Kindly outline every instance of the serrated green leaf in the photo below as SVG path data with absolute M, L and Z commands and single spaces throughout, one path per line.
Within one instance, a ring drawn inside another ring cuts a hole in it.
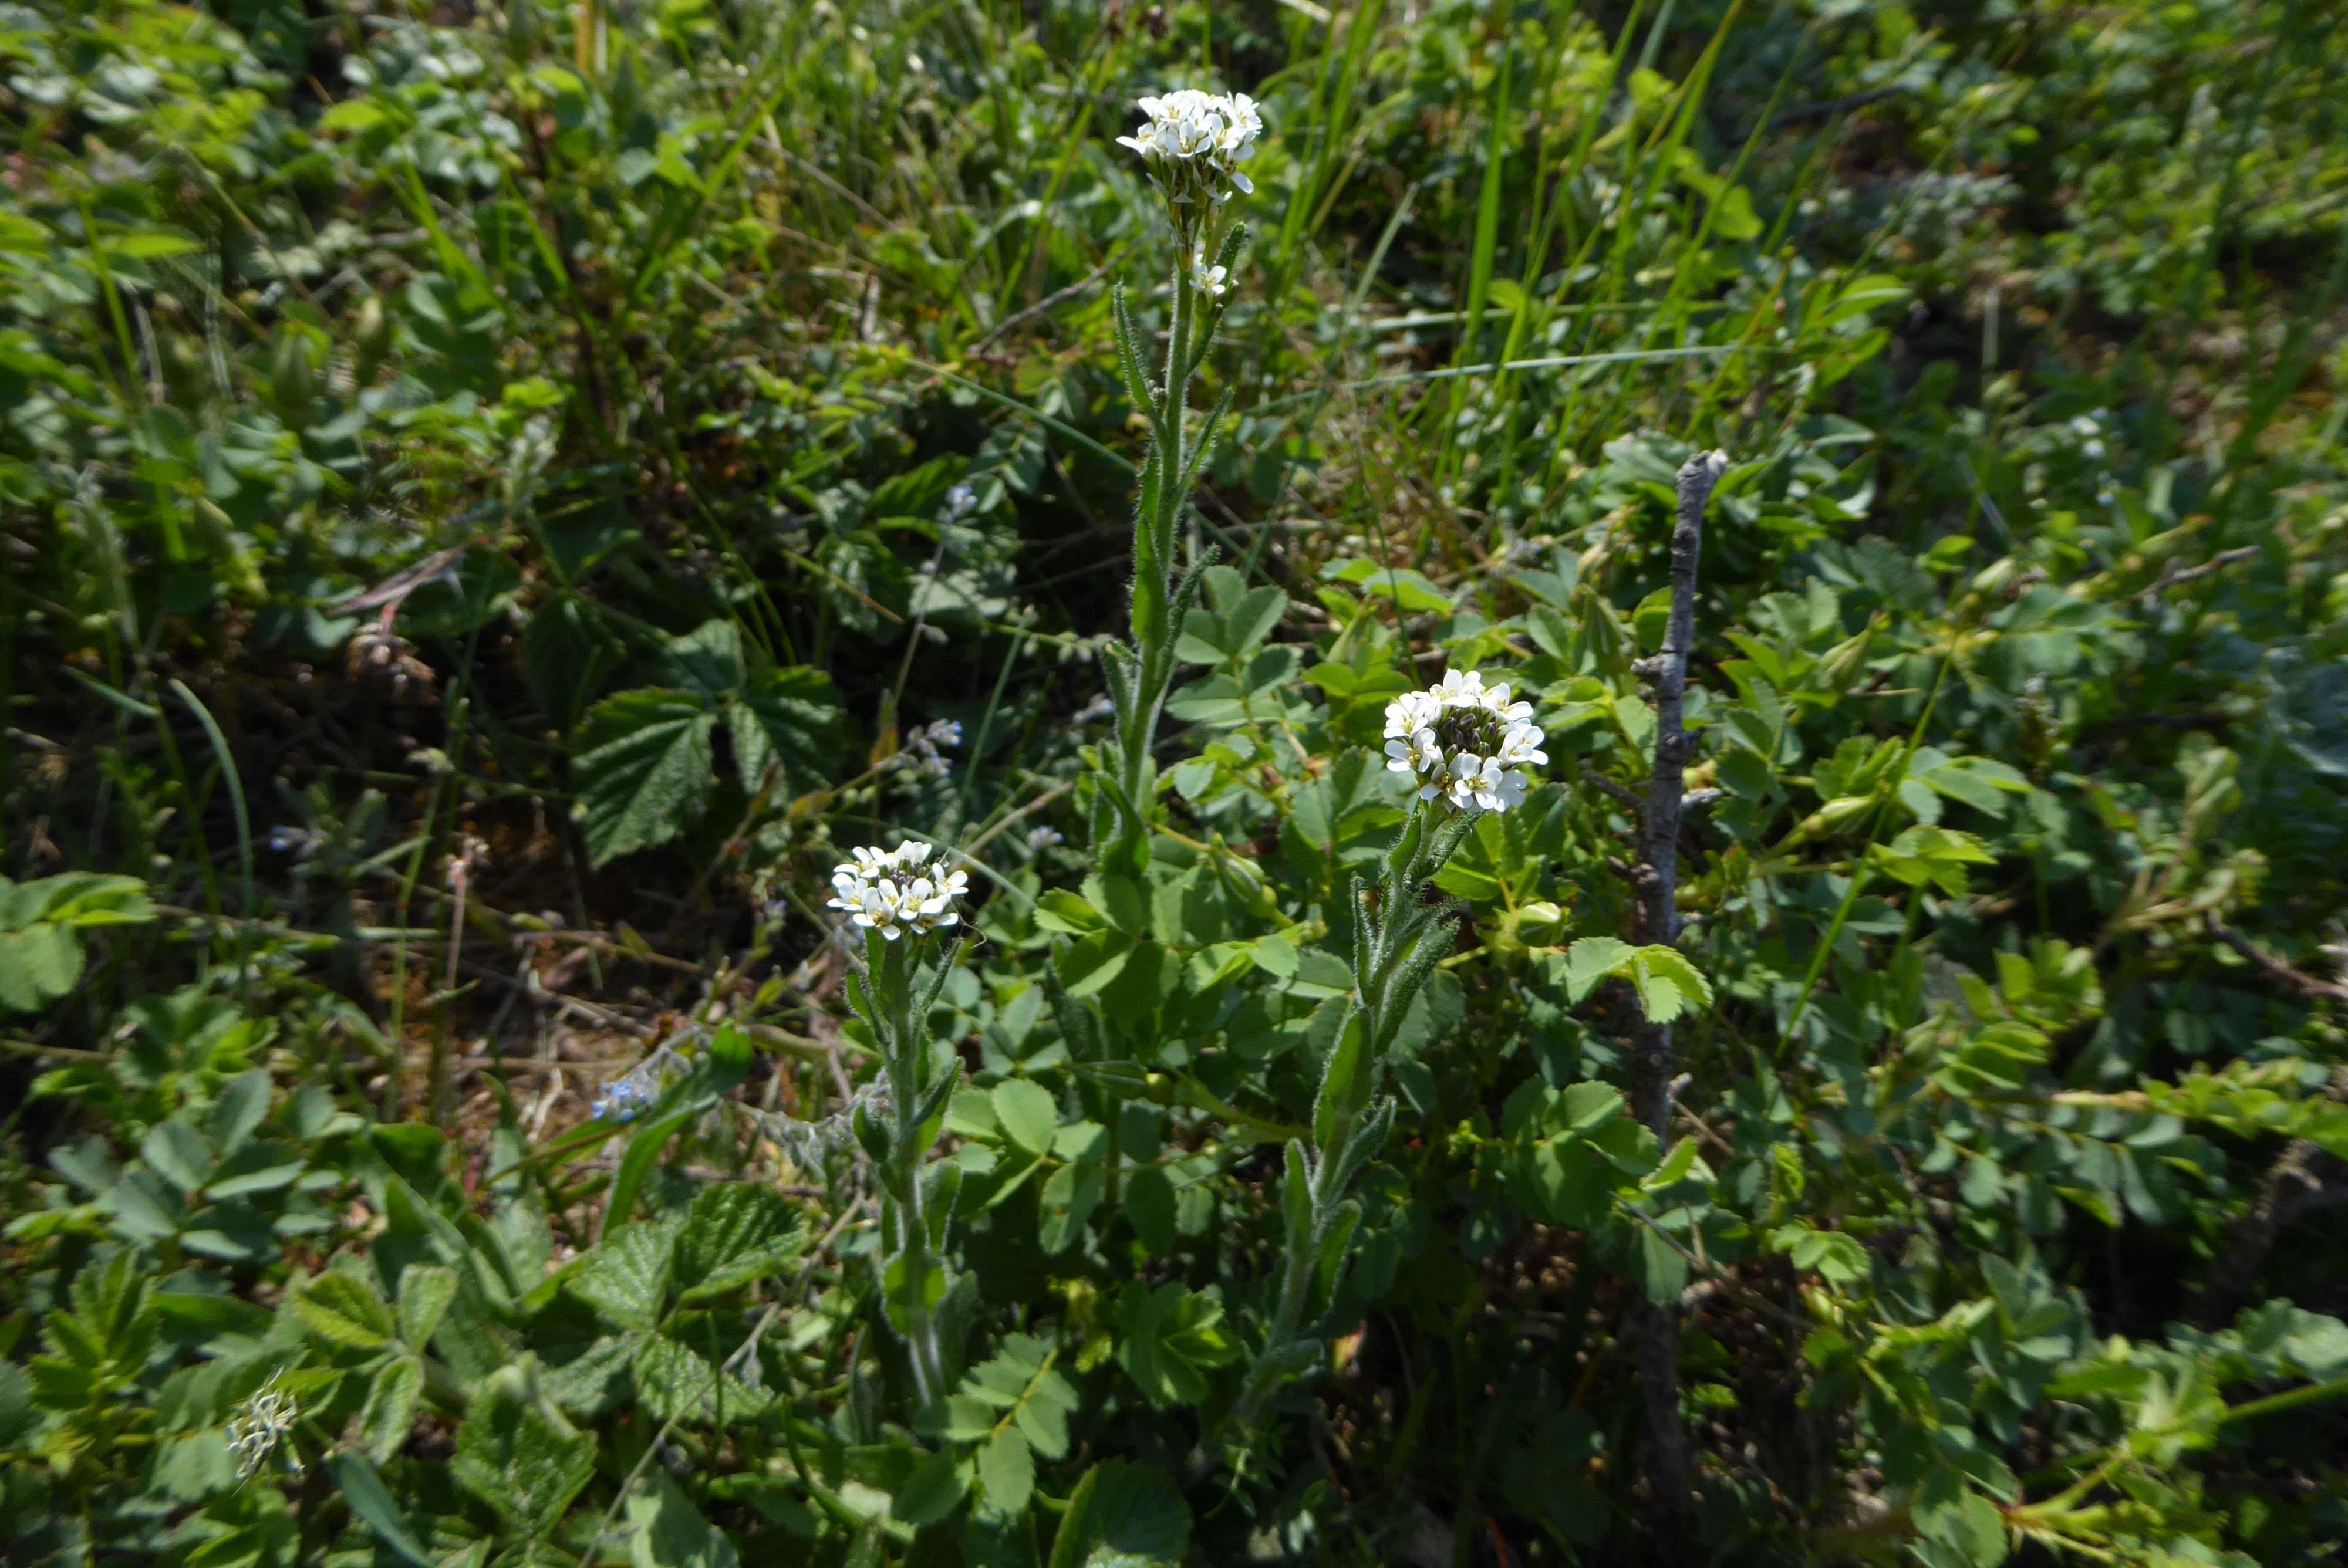
M 1624 1111 L 1622 1094 L 1611 1085 L 1592 1080 L 1570 1084 L 1560 1096 L 1561 1131 L 1576 1135 L 1584 1134 Z
M 1650 946 L 1636 949 L 1631 959 L 1631 976 L 1645 1017 L 1653 1022 L 1668 1022 L 1709 1005 L 1713 995 L 1709 983 L 1684 955 L 1668 947 Z
M 572 775 L 592 864 L 600 866 L 620 856 L 670 841 L 698 822 L 706 809 L 712 788 L 713 734 L 717 716 L 703 695 L 686 691 L 647 689 L 621 693 L 598 703 L 589 712 L 574 741 Z
M 40 923 L 22 931 L 0 934 L 0 1008 L 21 1012 L 35 1012 L 70 992 L 79 977 L 82 960 L 81 947 L 72 931 L 62 926 Z
M 355 1516 L 366 1524 L 399 1558 L 417 1568 L 434 1568 L 435 1559 L 428 1554 L 372 1465 L 362 1455 L 342 1450 L 328 1456 L 324 1464 Z
M 1026 1439 L 1015 1425 L 996 1432 L 976 1453 L 976 1474 L 989 1507 L 999 1515 L 1008 1518 L 1025 1511 L 1034 1490 L 1035 1464 Z
M 1796 1268 L 1815 1271 L 1831 1283 L 1844 1286 L 1864 1278 L 1869 1274 L 1869 1255 L 1857 1238 L 1842 1232 L 1819 1230 L 1802 1224 L 1777 1227 L 1770 1235 L 1770 1249 L 1788 1255 Z
M 1584 999 L 1601 980 L 1622 968 L 1632 952 L 1629 945 L 1611 937 L 1591 937 L 1577 939 L 1567 951 L 1565 981 L 1570 999 L 1576 1004 Z
M 309 1330 L 331 1343 L 363 1349 L 380 1349 L 390 1344 L 396 1329 L 392 1312 L 370 1285 L 339 1267 L 314 1276 L 295 1292 L 292 1300 L 295 1315 Z
M 1369 559 L 1356 559 L 1333 561 L 1322 570 L 1323 580 L 1344 582 L 1358 587 L 1365 596 L 1388 597 L 1403 613 L 1444 612 L 1452 609 L 1451 600 L 1422 573 L 1408 568 L 1382 568 Z
M 674 1276 L 685 1302 L 705 1299 L 765 1276 L 795 1256 L 803 1245 L 797 1212 L 778 1194 L 759 1184 L 736 1182 L 715 1184 L 696 1195 L 675 1253 Z
M 1037 897 L 1034 917 L 1038 926 L 1046 930 L 1080 936 L 1100 930 L 1106 924 L 1106 917 L 1077 894 L 1067 888 L 1048 889 Z
M 1085 998 L 1098 994 L 1121 975 L 1137 952 L 1150 946 L 1119 930 L 1106 928 L 1090 933 L 1060 951 L 1055 958 L 1062 982 L 1070 997 Z
M 573 1429 L 536 1395 L 526 1368 L 509 1367 L 489 1376 L 458 1431 L 449 1472 L 457 1481 L 523 1532 L 539 1536 L 551 1530 L 593 1472 L 594 1438 Z
M 1170 1180 L 1161 1169 L 1146 1167 L 1133 1171 L 1127 1179 L 1123 1199 L 1123 1213 L 1144 1246 L 1155 1256 L 1164 1256 L 1171 1251 L 1176 1242 L 1177 1204 Z
M 743 685 L 746 671 L 739 627 L 730 620 L 713 617 L 689 633 L 665 639 L 654 661 L 655 678 L 660 685 L 714 698 L 733 692 Z
M 739 1568 L 736 1550 L 724 1533 L 711 1525 L 667 1472 L 651 1471 L 647 1484 L 629 1497 L 625 1511 L 632 1532 L 629 1544 L 633 1568 Z
M 232 1079 L 220 1091 L 206 1120 L 205 1134 L 213 1148 L 223 1160 L 236 1153 L 268 1114 L 273 1089 L 269 1072 L 256 1068 Z
M 922 1460 L 891 1497 L 890 1517 L 915 1527 L 935 1523 L 950 1515 L 966 1492 L 970 1480 L 970 1466 L 958 1460 L 951 1450 L 940 1450 Z
M 1153 1467 L 1111 1459 L 1093 1467 L 1077 1484 L 1054 1542 L 1048 1568 L 1168 1568 L 1181 1562 L 1189 1545 L 1190 1512 L 1172 1480 Z
M 1057 1132 L 1058 1108 L 1051 1094 L 1039 1084 L 1025 1079 L 1013 1079 L 997 1085 L 992 1094 L 995 1119 L 1005 1134 L 1019 1147 L 1036 1156 L 1049 1153 Z
M 183 1194 L 191 1195 L 201 1190 L 212 1169 L 212 1151 L 202 1134 L 189 1124 L 174 1120 L 158 1123 L 142 1142 L 140 1154 L 149 1166 L 162 1175 Z
M 0 1359 L 0 1451 L 5 1451 L 15 1446 L 39 1421 L 39 1412 L 34 1403 L 31 1382 L 22 1368 L 12 1362 Z
M 387 1463 L 397 1455 L 408 1439 L 423 1383 L 423 1366 L 417 1356 L 396 1357 L 370 1376 L 366 1398 L 358 1418 L 359 1448 L 376 1463 Z
M 779 768 L 778 793 L 785 801 L 829 785 L 839 753 L 842 710 L 837 689 L 829 674 L 807 666 L 773 669 L 752 680 L 728 708 L 728 723 L 740 779 L 746 793 L 760 789 L 770 768 Z
M 1069 1444 L 1067 1417 L 1076 1409 L 1078 1400 L 1073 1386 L 1056 1369 L 1047 1369 L 1037 1378 L 1013 1417 L 1034 1450 L 1049 1460 L 1066 1457 Z
M 575 595 L 562 593 L 533 612 L 522 636 L 521 661 L 524 678 L 541 711 L 559 729 L 569 730 L 591 701 L 602 679 L 617 664 L 620 653 L 613 639 L 600 628 L 593 607 Z
M 659 1419 L 688 1419 L 714 1423 L 721 1411 L 726 1423 L 756 1418 L 773 1405 L 775 1396 L 770 1389 L 752 1387 L 734 1372 L 725 1372 L 722 1383 L 711 1350 L 721 1356 L 733 1350 L 736 1342 L 722 1339 L 713 1348 L 694 1324 L 673 1321 L 663 1331 L 647 1336 L 638 1348 L 632 1366 L 639 1402 Z
M 1040 1195 L 1041 1208 L 1037 1227 L 1037 1240 L 1046 1253 L 1056 1254 L 1066 1251 L 1080 1238 L 1104 1192 L 1105 1177 L 1098 1164 L 1062 1165 L 1047 1180 Z
M 587 1253 L 565 1284 L 567 1288 L 623 1327 L 650 1328 L 657 1320 L 667 1289 L 678 1228 L 674 1222 L 640 1222 L 623 1226 Z
M 417 1263 L 408 1265 L 400 1276 L 396 1310 L 399 1337 L 411 1349 L 420 1353 L 427 1348 L 444 1314 L 457 1292 L 458 1281 L 455 1271 L 443 1266 Z
M 1890 845 L 1876 845 L 1872 853 L 1876 864 L 1895 879 L 1913 888 L 1934 885 L 1950 897 L 1962 897 L 1967 886 L 1967 865 L 1994 865 L 1996 857 L 1979 838 L 1968 833 L 1920 824 L 1907 828 Z
M 922 1411 L 914 1423 L 916 1430 L 925 1436 L 952 1442 L 974 1443 L 989 1438 L 999 1417 L 996 1406 L 983 1399 L 968 1394 L 956 1394 L 936 1402 Z
M 1646 1182 L 1646 1185 L 1658 1189 L 1670 1186 L 1688 1177 L 1697 1165 L 1697 1145 L 1694 1137 L 1683 1137 L 1671 1150 Z

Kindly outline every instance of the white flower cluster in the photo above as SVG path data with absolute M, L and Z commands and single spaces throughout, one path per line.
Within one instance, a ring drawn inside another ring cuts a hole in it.
M 1421 780 L 1417 796 L 1424 801 L 1444 798 L 1454 810 L 1507 810 L 1521 803 L 1532 780 L 1525 767 L 1547 762 L 1542 733 L 1532 722 L 1532 704 L 1510 700 L 1507 683 L 1486 685 L 1478 671 L 1452 671 L 1432 690 L 1406 693 L 1387 704 L 1385 732 L 1388 769 Z
M 226 1424 L 227 1447 L 238 1460 L 238 1479 L 242 1481 L 257 1472 L 293 1430 L 300 1416 L 296 1400 L 278 1389 L 274 1374 L 267 1384 L 250 1398 Z M 289 1446 L 283 1455 L 284 1465 L 297 1474 L 304 1466 Z
M 920 936 L 957 924 L 959 917 L 951 905 L 965 892 L 968 876 L 962 871 L 923 870 L 933 851 L 928 843 L 910 842 L 892 851 L 868 846 L 853 850 L 854 861 L 836 866 L 832 879 L 835 894 L 828 907 L 849 912 L 857 926 L 879 931 L 887 940 L 894 940 L 910 932 Z
M 1177 221 L 1186 225 L 1183 209 L 1223 202 L 1234 192 L 1251 193 L 1254 186 L 1240 167 L 1251 159 L 1263 128 L 1255 102 L 1245 95 L 1215 95 L 1193 89 L 1183 89 L 1137 100 L 1148 121 L 1135 135 L 1117 138 L 1143 158 L 1146 167 L 1177 209 Z

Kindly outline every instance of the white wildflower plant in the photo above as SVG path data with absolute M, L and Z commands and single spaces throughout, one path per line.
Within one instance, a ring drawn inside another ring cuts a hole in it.
M 1534 781 L 1529 768 L 1547 762 L 1543 733 L 1532 721 L 1532 704 L 1511 700 L 1507 682 L 1486 683 L 1480 671 L 1453 670 L 1433 689 L 1405 693 L 1386 705 L 1385 734 L 1388 770 L 1416 780 L 1419 801 L 1442 801 L 1451 811 L 1504 811 L 1520 804 Z
M 1178 210 L 1219 206 L 1235 193 L 1252 193 L 1253 184 L 1241 167 L 1251 159 L 1264 127 L 1257 106 L 1247 95 L 1216 95 L 1195 89 L 1180 89 L 1137 100 L 1148 121 L 1133 135 L 1117 138 L 1119 143 L 1140 155 L 1150 175 Z
M 928 865 L 934 848 L 926 843 L 910 842 L 892 851 L 869 846 L 855 848 L 852 860 L 837 865 L 832 875 L 834 896 L 827 906 L 848 913 L 854 924 L 893 942 L 908 935 L 922 936 L 958 925 L 960 917 L 953 906 L 967 891 L 967 873 Z

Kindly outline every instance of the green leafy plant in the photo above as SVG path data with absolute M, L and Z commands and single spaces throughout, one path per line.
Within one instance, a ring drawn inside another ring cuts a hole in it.
M 2348 532 L 2340 304 L 2348 295 L 2347 29 L 2308 4 L 1478 6 L 509 5 L 489 11 L 60 0 L 0 24 L 0 1535 L 28 1563 L 1119 1568 L 1233 1563 L 2330 1563 L 2342 1555 L 2348 857 Z

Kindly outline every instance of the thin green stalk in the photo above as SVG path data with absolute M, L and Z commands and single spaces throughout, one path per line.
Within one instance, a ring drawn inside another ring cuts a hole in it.
M 237 926 L 238 982 L 241 990 L 246 983 L 249 959 L 249 922 L 257 912 L 254 885 L 254 861 L 251 825 L 241 775 L 224 735 L 211 712 L 184 682 L 175 678 L 170 682 L 173 690 L 195 715 L 214 753 L 228 791 L 237 834 L 241 878 L 242 914 L 247 918 Z
M 1488 298 L 1497 247 L 1500 198 L 1508 143 L 1508 125 L 1513 58 L 1507 30 L 1513 8 L 1505 5 L 1496 18 L 1500 34 L 1491 118 L 1487 136 L 1486 160 L 1479 189 L 1463 330 L 1455 342 L 1455 364 L 1466 362 L 1480 351 L 1484 313 Z M 1455 419 L 1464 389 L 1455 388 L 1451 407 Z
M 920 1110 L 923 1096 L 922 1071 L 927 1049 L 911 1019 L 906 943 L 882 941 L 880 991 L 895 1015 L 895 1038 L 884 1065 L 897 1128 L 891 1194 L 897 1206 L 896 1262 L 902 1271 L 909 1355 L 921 1402 L 925 1406 L 943 1396 L 943 1374 L 934 1320 L 928 1304 L 927 1282 L 936 1264 L 930 1248 L 921 1178 L 926 1149 L 920 1146 Z
M 1355 884 L 1354 994 L 1325 1064 L 1308 1137 L 1289 1143 L 1283 1201 L 1283 1261 L 1277 1303 L 1256 1360 L 1225 1425 L 1244 1442 L 1273 1392 L 1301 1368 L 1311 1345 L 1301 1337 L 1306 1311 L 1317 1289 L 1324 1255 L 1355 1214 L 1347 1196 L 1353 1178 L 1383 1143 L 1393 1114 L 1393 1102 L 1374 1105 L 1385 1050 L 1431 966 L 1435 948 L 1449 940 L 1452 928 L 1442 908 L 1425 906 L 1424 893 L 1475 818 L 1462 815 L 1443 821 L 1439 807 L 1423 805 L 1415 810 L 1388 856 L 1375 900 L 1366 883 Z
M 1012 671 L 1028 639 L 1027 628 L 1022 627 L 1014 634 L 997 679 L 971 743 L 965 752 L 963 776 L 957 794 L 962 811 L 966 818 L 977 770 L 996 714 L 999 711 Z

